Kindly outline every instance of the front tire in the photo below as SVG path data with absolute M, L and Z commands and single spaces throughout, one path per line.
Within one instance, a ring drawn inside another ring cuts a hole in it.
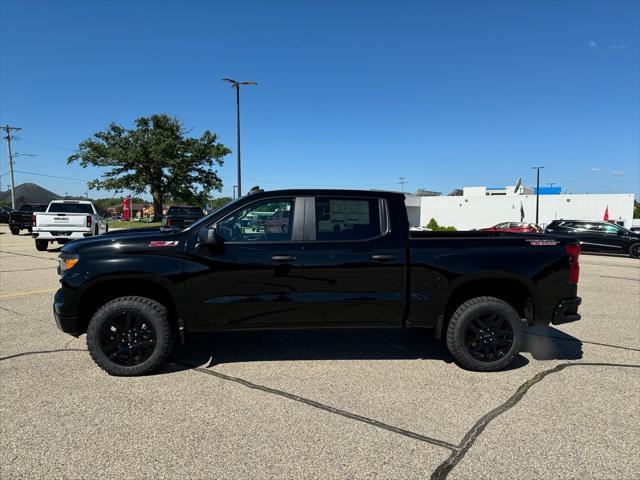
M 11 234 L 14 235 L 19 235 L 19 229 L 11 228 L 10 227 Z
M 519 315 L 513 307 L 504 301 L 497 298 L 484 296 L 473 298 L 461 304 L 454 313 L 449 323 L 447 333 L 447 347 L 458 364 L 466 369 L 485 372 L 501 370 L 510 364 L 521 349 L 524 338 L 524 332 L 523 323 Z
M 632 258 L 636 258 L 636 259 L 640 258 L 640 242 L 637 242 L 632 244 L 629 248 L 629 254 Z
M 35 240 L 35 246 L 37 251 L 47 251 L 48 243 L 48 241 L 44 240 Z
M 105 304 L 93 315 L 87 330 L 87 345 L 91 356 L 97 365 L 111 375 L 122 376 L 134 376 L 150 373 L 162 365 L 170 353 L 173 345 L 167 307 L 149 298 L 137 296 L 126 296 L 114 299 Z

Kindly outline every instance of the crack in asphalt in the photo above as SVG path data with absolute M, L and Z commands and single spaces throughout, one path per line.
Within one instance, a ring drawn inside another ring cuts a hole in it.
M 187 367 L 197 372 L 208 374 L 223 380 L 234 382 L 249 388 L 276 395 L 334 414 L 357 421 L 401 435 L 407 437 L 434 445 L 442 447 L 453 451 L 458 450 L 456 446 L 448 442 L 427 436 L 391 425 L 366 417 L 343 410 L 303 397 L 288 392 L 257 384 L 238 377 L 231 376 L 178 361 L 174 362 Z
M 526 332 L 526 335 L 529 335 L 543 337 L 552 338 L 564 341 L 583 344 L 585 343 L 588 344 L 602 346 L 606 347 L 626 350 L 640 352 L 640 349 L 633 348 L 616 345 L 583 340 L 570 338 L 566 338 L 561 336 L 553 335 L 547 335 L 538 333 Z
M 0 310 L 3 310 L 14 314 L 21 317 L 22 315 L 20 313 L 13 310 L 9 309 L 5 307 L 0 306 Z
M 13 255 L 22 256 L 40 259 L 43 260 L 47 260 L 52 261 L 59 262 L 58 259 L 51 258 L 47 257 L 42 257 L 34 255 L 20 253 L 4 251 L 5 250 L 0 250 L 0 253 L 4 253 L 9 255 Z
M 0 361 L 2 361 L 24 356 L 44 354 L 64 352 L 87 352 L 87 349 L 79 349 L 71 348 L 73 349 L 64 348 L 62 349 L 46 350 L 36 351 L 24 352 L 3 357 L 0 357 Z
M 618 276 L 614 276 L 600 275 L 601 278 L 606 278 L 619 279 L 623 279 L 627 280 L 636 281 L 640 282 L 640 278 L 636 279 L 637 278 L 622 277 Z
M 58 268 L 53 266 L 51 267 L 29 268 L 28 269 L 8 270 L 0 270 L 0 273 L 11 273 L 22 272 L 38 270 L 47 270 L 54 269 Z
M 456 445 L 445 441 L 430 437 L 353 413 L 281 390 L 254 383 L 242 378 L 228 375 L 174 359 L 173 364 L 178 364 L 197 372 L 213 376 L 222 380 L 234 382 L 248 388 L 279 396 L 334 414 L 392 432 L 413 439 L 451 450 L 451 453 L 447 459 L 435 469 L 431 475 L 430 480 L 445 480 L 448 475 L 463 458 L 486 428 L 491 422 L 517 405 L 531 388 L 552 374 L 560 372 L 570 367 L 585 366 L 624 368 L 640 368 L 640 365 L 599 362 L 564 363 L 538 373 L 521 385 L 511 397 L 497 407 L 481 417 L 467 432 L 460 443 Z M 4 357 L 0 357 L 0 361 L 29 355 L 46 354 L 62 352 L 87 352 L 87 349 L 64 348 L 60 349 L 24 352 Z
M 540 382 L 546 377 L 570 367 L 581 366 L 597 366 L 631 368 L 640 368 L 640 365 L 626 364 L 604 363 L 587 362 L 583 363 L 563 363 L 544 371 L 540 372 L 520 386 L 514 394 L 503 403 L 480 418 L 465 435 L 459 445 L 452 452 L 445 462 L 438 466 L 431 476 L 431 480 L 444 480 L 455 466 L 461 461 L 480 435 L 492 421 L 518 404 L 532 386 Z

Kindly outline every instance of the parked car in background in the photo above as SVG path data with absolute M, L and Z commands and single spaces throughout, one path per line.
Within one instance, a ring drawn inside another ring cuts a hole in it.
M 631 232 L 638 233 L 640 232 L 640 226 L 634 226 L 629 229 Z
M 555 220 L 547 226 L 545 232 L 556 234 L 569 234 L 577 237 L 583 251 L 595 251 L 613 253 L 620 253 L 627 254 L 634 258 L 640 258 L 640 233 L 631 231 L 619 225 L 613 223 L 602 221 L 572 220 Z
M 55 200 L 50 203 L 45 212 L 33 213 L 33 236 L 35 240 L 36 250 L 41 251 L 46 250 L 49 243 L 55 241 L 59 244 L 63 244 L 69 241 L 99 235 L 108 232 L 108 225 L 101 212 L 89 201 L 67 200 Z
M 504 222 L 493 226 L 481 229 L 479 230 L 486 231 L 500 231 L 516 233 L 539 233 L 543 230 L 535 224 L 518 222 Z
M 73 335 L 87 334 L 87 346 L 94 361 L 107 372 L 117 375 L 139 375 L 156 369 L 169 355 L 175 336 L 185 343 L 185 332 L 279 328 L 355 327 L 405 327 L 434 329 L 436 337 L 444 340 L 456 361 L 465 368 L 489 372 L 505 368 L 517 356 L 524 338 L 524 324 L 561 324 L 579 320 L 578 308 L 579 246 L 574 238 L 558 235 L 444 231 L 410 232 L 404 193 L 349 190 L 297 190 L 253 193 L 228 204 L 181 231 L 127 230 L 67 244 L 60 254 L 61 288 L 54 297 L 54 314 L 59 329 Z M 283 212 L 263 230 L 241 227 L 242 220 L 259 212 Z
M 43 212 L 47 209 L 47 204 L 23 204 L 19 209 L 12 212 L 9 217 L 9 226 L 10 230 L 13 235 L 18 235 L 22 229 L 26 229 L 30 233 L 32 232 L 33 214 L 36 212 Z
M 9 216 L 11 212 L 16 211 L 12 208 L 7 206 L 0 206 L 0 223 L 8 223 L 9 219 Z
M 177 229 L 181 230 L 187 227 L 204 216 L 204 214 L 201 208 L 196 206 L 170 206 L 162 220 L 162 227 L 166 229 Z

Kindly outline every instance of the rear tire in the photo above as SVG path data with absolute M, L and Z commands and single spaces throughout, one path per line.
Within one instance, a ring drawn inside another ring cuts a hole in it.
M 629 248 L 629 254 L 632 258 L 636 258 L 636 259 L 640 258 L 640 242 L 637 242 L 632 244 Z
M 512 306 L 497 297 L 474 297 L 460 305 L 452 316 L 447 329 L 447 347 L 458 364 L 466 369 L 485 372 L 501 370 L 510 364 L 520 351 L 524 338 L 524 332 L 523 323 L 520 316 Z
M 44 240 L 35 240 L 35 244 L 36 250 L 41 251 L 46 251 L 48 246 L 48 241 Z
M 19 233 L 19 229 L 11 228 L 10 227 L 11 234 L 14 235 L 18 235 Z
M 89 324 L 87 332 L 87 345 L 91 356 L 97 365 L 111 375 L 122 376 L 134 376 L 150 373 L 162 365 L 170 353 L 173 346 L 172 335 L 168 317 L 168 311 L 165 306 L 149 298 L 137 296 L 125 296 L 109 301 L 94 314 Z

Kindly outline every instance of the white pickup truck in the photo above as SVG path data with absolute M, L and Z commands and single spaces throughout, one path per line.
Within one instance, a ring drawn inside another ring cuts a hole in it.
M 73 240 L 106 233 L 108 229 L 107 223 L 103 216 L 91 202 L 74 200 L 55 200 L 50 202 L 45 212 L 34 213 L 32 219 L 32 228 L 36 249 L 40 251 L 45 251 L 49 243 L 55 241 L 61 245 Z

